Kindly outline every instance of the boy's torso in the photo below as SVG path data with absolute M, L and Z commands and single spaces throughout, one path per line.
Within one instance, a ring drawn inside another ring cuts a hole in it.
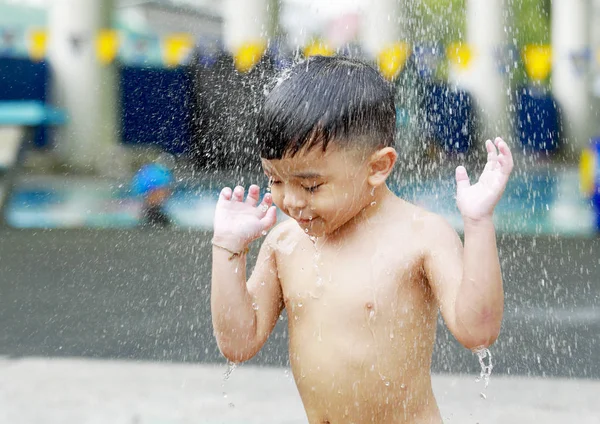
M 441 422 L 431 389 L 430 366 L 436 326 L 437 306 L 423 272 L 423 238 L 424 224 L 422 212 L 414 206 L 403 204 L 402 209 L 411 218 L 391 221 L 383 216 L 381 222 L 369 224 L 356 231 L 337 246 L 315 244 L 292 222 L 278 238 L 276 256 L 278 271 L 289 322 L 291 365 L 297 385 L 311 423 L 437 423 Z

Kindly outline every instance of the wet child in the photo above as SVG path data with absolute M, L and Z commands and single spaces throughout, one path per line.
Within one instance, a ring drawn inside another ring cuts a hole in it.
M 140 227 L 165 228 L 172 226 L 172 222 L 166 210 L 166 204 L 171 197 L 173 178 L 171 170 L 159 163 L 151 163 L 143 166 L 134 176 L 132 183 L 134 193 L 139 194 L 143 196 L 143 202 L 140 219 Z
M 357 60 L 315 56 L 298 65 L 267 95 L 258 123 L 258 140 L 264 171 L 270 182 L 271 191 L 260 200 L 258 186 L 231 188 L 222 189 L 216 208 L 214 226 L 211 305 L 214 330 L 220 351 L 233 362 L 250 360 L 263 346 L 283 309 L 287 308 L 289 331 L 289 357 L 295 380 L 310 424 L 385 423 L 439 423 L 443 422 L 432 391 L 430 369 L 439 309 L 449 330 L 463 346 L 474 351 L 491 345 L 499 334 L 503 312 L 503 286 L 492 217 L 494 208 L 502 195 L 513 166 L 511 151 L 503 140 L 487 141 L 488 161 L 478 181 L 471 186 L 465 167 L 456 168 L 457 204 L 464 221 L 464 248 L 458 235 L 444 219 L 395 196 L 385 183 L 398 157 L 394 148 L 395 114 L 393 90 L 374 68 Z M 267 233 L 249 280 L 246 274 L 246 254 L 250 243 Z M 276 206 L 291 218 L 276 226 Z

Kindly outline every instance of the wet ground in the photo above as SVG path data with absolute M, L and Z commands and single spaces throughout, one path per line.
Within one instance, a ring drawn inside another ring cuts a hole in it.
M 0 282 L 0 355 L 12 357 L 68 357 L 121 359 L 224 364 L 212 336 L 209 304 L 210 260 L 210 233 L 200 231 L 74 230 L 5 230 L 0 231 L 0 261 L 3 276 Z M 501 337 L 492 349 L 495 365 L 493 374 L 600 379 L 600 357 L 597 350 L 600 338 L 600 237 L 588 239 L 500 235 L 499 244 L 505 278 L 506 312 Z M 479 373 L 477 357 L 461 348 L 440 324 L 432 371 L 439 373 Z M 278 325 L 264 349 L 251 363 L 256 365 L 287 366 L 286 317 Z

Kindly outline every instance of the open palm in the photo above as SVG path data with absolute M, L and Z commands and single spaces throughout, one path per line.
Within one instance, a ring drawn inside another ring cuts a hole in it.
M 248 190 L 248 196 L 244 202 L 244 188 L 239 186 L 232 191 L 228 186 L 221 191 L 216 207 L 214 219 L 214 237 L 227 245 L 231 250 L 241 250 L 254 240 L 260 237 L 264 232 L 269 230 L 276 223 L 276 209 L 272 204 L 272 196 L 267 193 L 259 206 L 259 186 L 251 185 Z
M 471 185 L 469 179 L 466 169 L 460 165 L 456 170 L 457 192 L 457 205 L 463 217 L 467 219 L 476 220 L 491 218 L 495 207 L 503 193 L 514 165 L 512 155 L 508 146 L 501 138 L 497 138 L 493 143 L 490 140 L 486 141 L 486 147 L 488 154 L 486 165 L 476 184 Z

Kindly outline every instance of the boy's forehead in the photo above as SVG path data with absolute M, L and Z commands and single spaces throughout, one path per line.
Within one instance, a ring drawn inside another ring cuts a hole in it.
M 333 148 L 323 152 L 319 147 L 306 152 L 301 152 L 292 157 L 285 157 L 281 159 L 261 159 L 263 168 L 267 173 L 274 174 L 294 174 L 309 178 L 325 174 L 329 167 L 340 158 L 343 153 L 341 150 Z

